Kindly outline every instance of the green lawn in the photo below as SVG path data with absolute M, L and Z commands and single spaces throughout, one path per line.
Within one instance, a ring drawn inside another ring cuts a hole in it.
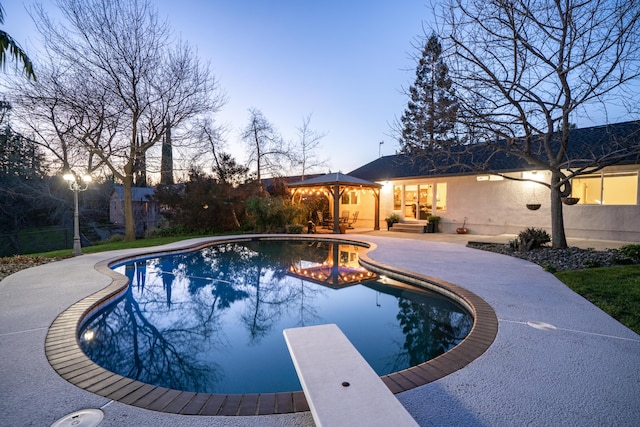
M 559 272 L 554 275 L 576 292 L 631 329 L 640 334 L 640 265 L 630 265 L 611 267 Z

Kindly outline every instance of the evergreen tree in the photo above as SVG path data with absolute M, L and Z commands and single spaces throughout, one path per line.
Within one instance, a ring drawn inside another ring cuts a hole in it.
M 173 170 L 173 153 L 171 135 L 171 127 L 170 123 L 167 123 L 166 130 L 165 134 L 162 140 L 161 159 L 161 184 L 166 185 L 174 185 Z
M 54 208 L 55 203 L 51 202 L 46 180 L 46 169 L 44 165 L 44 157 L 33 141 L 14 131 L 8 123 L 8 111 L 12 108 L 8 102 L 0 102 L 0 257 L 22 253 L 18 239 L 18 233 L 22 228 L 38 225 L 48 220 L 48 210 Z
M 139 187 L 147 187 L 147 182 L 146 151 L 141 150 L 140 147 L 144 145 L 144 141 L 142 132 L 136 140 L 136 148 L 137 152 L 135 156 L 134 163 L 133 171 L 134 177 L 134 186 Z
M 457 108 L 457 102 L 455 94 L 452 88 L 452 81 L 449 76 L 448 69 L 442 58 L 442 47 L 437 35 L 431 35 L 425 43 L 417 66 L 415 82 L 408 90 L 409 102 L 401 118 L 401 134 L 399 141 L 402 152 L 415 155 L 424 155 L 426 150 L 439 147 L 442 142 L 450 142 L 454 137 L 454 131 Z

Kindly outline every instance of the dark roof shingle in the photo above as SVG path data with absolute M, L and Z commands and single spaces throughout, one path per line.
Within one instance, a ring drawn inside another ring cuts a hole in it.
M 377 181 L 398 178 L 463 175 L 482 173 L 504 173 L 536 168 L 521 157 L 498 150 L 487 145 L 475 145 L 462 147 L 459 152 L 452 155 L 442 152 L 429 159 L 402 154 L 381 157 L 350 172 L 349 175 L 371 181 Z M 609 164 L 640 164 L 640 121 L 627 122 L 579 129 L 570 130 L 568 150 L 564 167 L 579 167 L 591 163 L 596 159 L 601 159 Z M 627 152 L 628 156 L 622 160 L 612 161 L 622 151 Z M 542 144 L 538 143 L 532 151 L 543 153 Z M 557 149 L 558 140 L 554 140 Z M 540 158 L 544 159 L 544 155 L 540 153 Z

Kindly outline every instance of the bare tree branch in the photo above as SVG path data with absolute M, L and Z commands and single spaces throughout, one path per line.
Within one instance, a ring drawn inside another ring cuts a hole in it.
M 314 131 L 310 126 L 311 115 L 308 115 L 303 118 L 302 123 L 297 129 L 297 139 L 291 144 L 294 149 L 292 160 L 294 169 L 299 169 L 303 181 L 308 173 L 313 170 L 327 165 L 328 160 L 319 158 L 317 152 L 321 148 L 320 144 L 322 140 L 328 133 Z
M 241 137 L 247 146 L 248 154 L 248 165 L 256 164 L 257 179 L 259 182 L 265 173 L 274 176 L 279 175 L 284 168 L 284 163 L 291 158 L 292 151 L 286 146 L 281 136 L 273 126 L 264 116 L 261 111 L 252 107 L 249 111 L 249 122 L 245 128 L 241 131 Z
M 54 122 L 65 124 L 58 128 L 56 144 L 65 146 L 62 156 L 63 167 L 71 164 L 71 154 L 82 151 L 91 167 L 104 166 L 123 184 L 125 197 L 125 239 L 135 239 L 134 219 L 131 204 L 131 190 L 136 166 L 162 138 L 168 128 L 177 129 L 202 115 L 218 112 L 225 100 L 218 90 L 218 84 L 207 65 L 201 64 L 195 52 L 185 43 L 174 40 L 166 22 L 161 22 L 149 0 L 134 1 L 118 0 L 56 0 L 65 22 L 59 24 L 51 20 L 40 5 L 34 9 L 36 24 L 46 42 L 49 62 L 56 65 L 62 73 L 51 73 L 49 98 L 40 101 L 62 108 L 49 118 L 49 132 L 56 132 Z M 37 103 L 38 99 L 32 96 L 32 101 Z
M 439 164 L 465 166 L 470 170 L 485 171 L 499 153 L 524 160 L 533 168 L 551 171 L 552 240 L 554 247 L 567 247 L 560 198 L 571 194 L 571 178 L 596 171 L 639 154 L 638 135 L 627 135 L 623 140 L 612 134 L 606 152 L 590 152 L 581 148 L 584 142 L 570 137 L 572 122 L 586 115 L 596 106 L 638 105 L 637 83 L 640 77 L 640 3 L 626 0 L 516 0 L 507 2 L 500 0 L 450 0 L 443 6 L 440 18 L 441 32 L 456 91 L 460 99 L 459 121 L 466 129 L 468 137 L 447 147 L 447 153 L 423 153 L 425 159 L 437 157 Z M 638 109 L 628 112 L 637 117 Z

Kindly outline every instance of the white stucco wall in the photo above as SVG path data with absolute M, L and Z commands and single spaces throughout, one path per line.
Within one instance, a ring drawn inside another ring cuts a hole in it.
M 348 210 L 350 214 L 350 218 L 353 218 L 354 213 L 358 211 L 358 217 L 355 226 L 360 227 L 374 227 L 375 207 L 375 198 L 371 189 L 359 190 L 358 204 L 341 204 L 340 211 Z
M 475 175 L 432 179 L 396 180 L 382 183 L 380 215 L 382 220 L 393 211 L 393 185 L 433 184 L 447 182 L 447 211 L 437 213 L 441 218 L 440 231 L 446 233 L 455 233 L 456 228 L 461 227 L 466 216 L 466 227 L 470 234 L 498 235 L 503 234 L 516 234 L 528 227 L 543 228 L 551 232 L 550 199 L 549 190 L 539 185 L 511 180 L 493 181 L 478 181 Z M 590 238 L 602 240 L 617 240 L 635 242 L 640 242 L 640 204 L 632 205 L 563 205 L 566 237 Z M 534 211 L 527 209 L 526 204 L 535 202 L 541 204 L 541 208 Z
M 640 206 L 582 205 L 565 206 L 564 212 L 565 226 L 566 232 L 569 237 L 588 238 L 607 240 L 615 240 L 635 242 L 640 242 Z

